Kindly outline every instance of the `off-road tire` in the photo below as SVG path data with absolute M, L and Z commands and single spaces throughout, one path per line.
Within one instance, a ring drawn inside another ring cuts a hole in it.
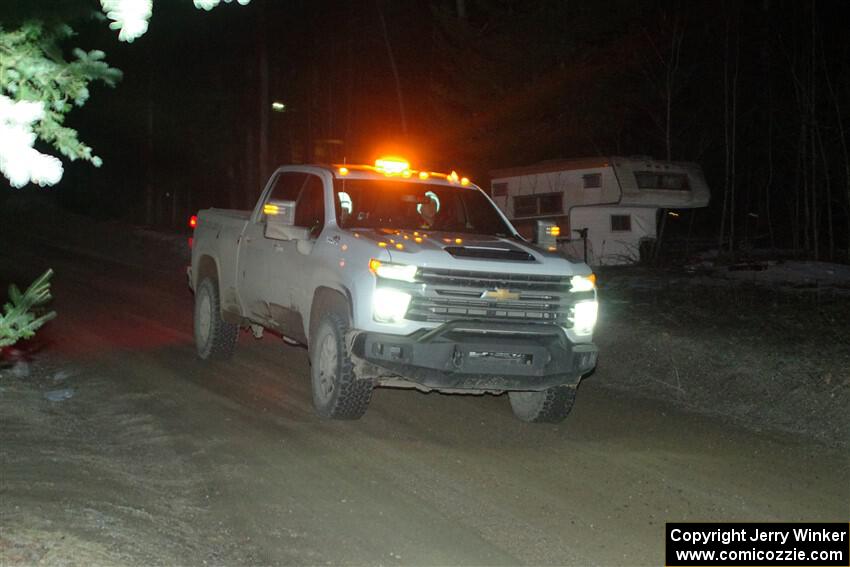
M 348 325 L 343 317 L 333 311 L 323 314 L 310 343 L 311 378 L 313 403 L 316 411 L 320 416 L 327 418 L 353 420 L 362 417 L 370 403 L 373 387 L 371 381 L 357 379 L 354 373 L 352 360 L 345 341 Z
M 228 323 L 221 318 L 221 305 L 218 285 L 215 280 L 205 277 L 197 288 L 195 295 L 194 320 L 194 333 L 197 355 L 204 360 L 225 360 L 232 356 L 237 341 L 239 330 L 239 325 Z
M 576 388 L 567 386 L 557 386 L 538 392 L 516 391 L 508 393 L 509 398 L 514 415 L 522 421 L 538 423 L 557 423 L 563 421 L 569 414 L 574 404 L 576 393 Z

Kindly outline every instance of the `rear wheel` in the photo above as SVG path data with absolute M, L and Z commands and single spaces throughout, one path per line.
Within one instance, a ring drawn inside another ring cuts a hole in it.
M 373 386 L 369 380 L 358 380 L 354 374 L 352 361 L 345 340 L 345 335 L 348 328 L 343 318 L 336 313 L 330 312 L 323 315 L 310 342 L 311 377 L 313 403 L 317 413 L 324 417 L 339 419 L 358 419 L 365 413 L 371 398 Z
M 508 393 L 509 398 L 514 415 L 519 419 L 527 422 L 544 423 L 558 423 L 565 419 L 573 407 L 577 388 L 568 386 L 556 386 L 545 390 L 532 392 L 520 391 L 513 391 Z
M 194 335 L 197 353 L 202 360 L 214 359 L 223 360 L 232 356 L 238 336 L 238 325 L 228 323 L 221 318 L 221 306 L 218 286 L 216 281 L 209 278 L 204 278 L 198 287 L 195 294 L 194 321 Z

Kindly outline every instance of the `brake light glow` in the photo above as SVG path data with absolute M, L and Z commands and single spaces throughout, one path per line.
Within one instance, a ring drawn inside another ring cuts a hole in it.
M 188 223 L 190 228 L 195 229 L 197 225 L 197 215 L 191 215 Z

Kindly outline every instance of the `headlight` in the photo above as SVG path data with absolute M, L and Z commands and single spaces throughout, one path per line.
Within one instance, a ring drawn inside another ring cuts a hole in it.
M 589 291 L 595 289 L 596 279 L 595 273 L 587 276 L 573 276 L 571 279 L 571 291 L 576 292 Z
M 370 259 L 369 264 L 370 271 L 376 275 L 383 278 L 413 282 L 417 271 L 417 266 L 385 262 L 375 259 Z
M 375 320 L 379 322 L 392 323 L 397 322 L 403 319 L 411 299 L 410 295 L 401 291 L 392 288 L 382 287 L 378 287 L 373 296 L 373 316 Z
M 583 335 L 588 335 L 592 333 L 597 320 L 598 308 L 598 303 L 595 301 L 584 301 L 575 304 L 574 308 L 573 329 L 576 334 Z

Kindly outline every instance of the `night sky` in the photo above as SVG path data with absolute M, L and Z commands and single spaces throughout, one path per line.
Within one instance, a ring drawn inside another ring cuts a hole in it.
M 850 5 L 845 1 L 657 2 L 380 1 L 253 1 L 246 7 L 225 3 L 208 13 L 195 9 L 190 1 L 156 0 L 148 33 L 131 44 L 120 43 L 105 22 L 84 17 L 91 2 L 42 3 L 42 7 L 60 4 L 80 35 L 68 43 L 106 51 L 108 62 L 124 71 L 124 80 L 114 89 L 98 85 L 86 107 L 72 112 L 68 121 L 106 162 L 101 170 L 84 163 L 66 164 L 66 177 L 52 192 L 68 207 L 99 217 L 162 225 L 181 225 L 190 211 L 209 206 L 248 208 L 275 165 L 303 162 L 371 162 L 380 152 L 393 151 L 410 156 L 415 167 L 457 170 L 487 188 L 489 170 L 552 159 L 600 155 L 642 155 L 701 163 L 714 193 L 711 208 L 678 218 L 671 228 L 716 238 L 724 202 L 743 245 L 795 247 L 833 257 L 847 248 L 850 189 L 847 142 L 850 108 L 850 48 L 845 35 Z M 286 104 L 285 113 L 271 111 L 274 100 Z

